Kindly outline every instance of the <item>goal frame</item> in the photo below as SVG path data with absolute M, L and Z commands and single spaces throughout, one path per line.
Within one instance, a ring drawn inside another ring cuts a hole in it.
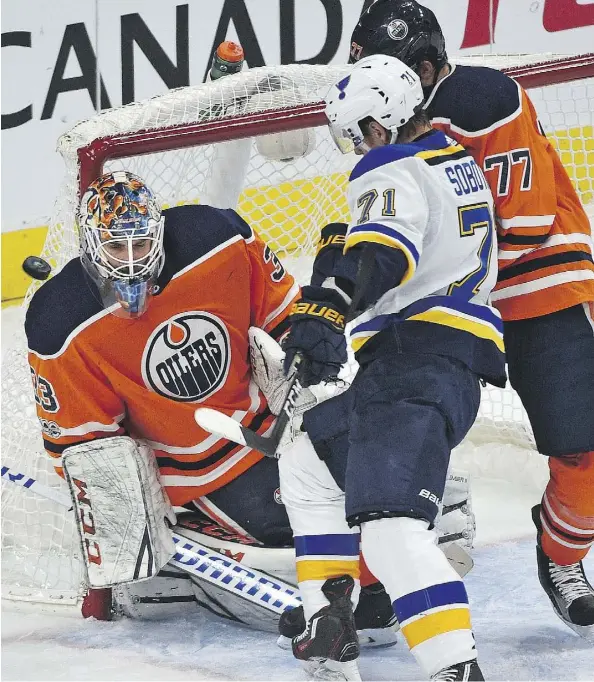
M 161 128 L 99 138 L 78 149 L 79 173 L 79 192 L 80 196 L 93 180 L 100 175 L 105 161 L 137 155 L 171 151 L 214 143 L 251 137 L 262 132 L 265 125 L 267 134 L 320 126 L 326 124 L 323 101 L 313 104 L 298 105 L 250 114 L 243 114 L 214 121 L 169 126 Z M 548 86 L 594 76 L 594 52 L 552 60 L 545 60 L 525 66 L 514 66 L 500 69 L 526 89 Z

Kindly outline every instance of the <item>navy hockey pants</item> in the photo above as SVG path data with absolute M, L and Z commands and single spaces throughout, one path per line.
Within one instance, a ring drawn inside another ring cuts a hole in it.
M 519 395 L 530 419 L 538 449 L 542 454 L 553 457 L 594 451 L 594 305 L 585 304 L 576 306 L 541 317 L 505 323 L 504 331 L 510 382 Z
M 479 378 L 459 361 L 444 356 L 395 352 L 373 360 L 360 369 L 349 390 L 335 398 L 315 407 L 304 415 L 304 426 L 319 456 L 327 465 L 337 483 L 345 493 L 347 519 L 353 525 L 385 513 L 421 518 L 433 523 L 443 494 L 451 450 L 461 442 L 476 418 L 480 400 Z

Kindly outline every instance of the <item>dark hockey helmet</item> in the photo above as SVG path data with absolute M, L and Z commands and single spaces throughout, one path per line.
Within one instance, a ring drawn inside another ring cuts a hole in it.
M 422 60 L 430 61 L 438 71 L 446 64 L 448 59 L 445 47 L 445 40 L 440 26 L 433 12 L 414 0 L 376 0 L 362 15 L 352 34 L 351 41 L 351 49 L 349 62 L 353 63 L 366 56 L 374 54 L 382 54 L 396 57 L 414 70 Z

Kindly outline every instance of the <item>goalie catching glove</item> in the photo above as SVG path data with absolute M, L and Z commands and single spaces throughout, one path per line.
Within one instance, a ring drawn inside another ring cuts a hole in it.
M 338 374 L 343 364 L 347 363 L 347 350 L 345 334 L 346 316 L 348 305 L 344 297 L 336 290 L 318 286 L 304 286 L 302 290 L 302 298 L 294 304 L 289 317 L 290 330 L 283 343 L 286 354 L 284 362 L 285 372 L 289 371 L 296 353 L 302 353 L 305 359 L 301 372 L 301 382 L 303 386 L 313 385 Z
M 248 332 L 252 378 L 264 395 L 270 410 L 275 416 L 281 412 L 287 394 L 291 377 L 286 377 L 283 368 L 285 353 L 277 341 L 260 328 L 251 327 Z M 303 389 L 296 399 L 292 419 L 281 442 L 281 446 L 292 441 L 300 431 L 303 413 L 318 403 L 315 395 L 308 389 Z

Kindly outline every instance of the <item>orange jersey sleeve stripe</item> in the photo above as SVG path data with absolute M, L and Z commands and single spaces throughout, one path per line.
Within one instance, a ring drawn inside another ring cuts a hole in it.
M 500 248 L 498 256 L 500 269 L 499 282 L 501 284 L 518 275 L 539 272 L 547 267 L 563 265 L 568 267 L 571 263 L 579 263 L 587 266 L 593 263 L 591 249 L 588 243 L 559 243 L 555 244 L 552 238 L 540 248 L 532 249 L 523 254 L 516 251 L 508 251 L 509 247 Z M 506 257 L 515 254 L 516 258 L 514 262 Z
M 524 261 L 517 262 L 512 266 L 505 268 L 500 275 L 500 281 L 494 291 L 500 293 L 511 287 L 520 284 L 532 285 L 532 291 L 536 291 L 540 280 L 545 280 L 553 275 L 576 271 L 582 271 L 586 273 L 594 271 L 594 263 L 590 254 L 585 251 L 571 250 L 569 251 L 559 252 L 546 256 L 541 256 Z

